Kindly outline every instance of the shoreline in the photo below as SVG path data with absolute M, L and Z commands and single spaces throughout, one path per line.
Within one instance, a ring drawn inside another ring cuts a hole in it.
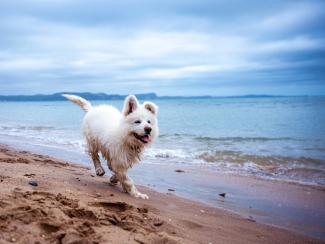
M 131 178 L 133 178 L 136 184 L 149 187 L 154 190 L 166 194 L 175 194 L 181 197 L 199 202 L 214 207 L 230 211 L 257 222 L 272 225 L 302 234 L 321 239 L 325 239 L 325 209 L 322 204 L 325 200 L 325 186 L 318 186 L 302 185 L 294 182 L 278 181 L 263 179 L 258 177 L 219 173 L 211 170 L 207 167 L 182 164 L 156 164 L 140 163 L 129 171 Z M 20 150 L 26 150 L 72 162 L 77 165 L 88 167 L 93 171 L 92 164 L 86 155 L 81 155 L 77 153 L 56 148 L 25 144 L 20 140 L 13 141 L 8 140 L 6 144 L 2 137 L 0 144 L 4 143 L 10 147 Z M 111 175 L 104 162 L 102 164 L 106 171 L 106 176 Z M 220 193 L 226 193 L 226 198 L 219 196 Z M 180 173 L 174 172 L 180 169 L 186 172 Z
M 92 169 L 47 156 L 17 150 L 1 145 L 0 149 L 1 181 L 1 203 L 0 218 L 6 222 L 0 225 L 1 230 L 0 238 L 8 242 L 37 241 L 44 242 L 59 241 L 66 244 L 70 240 L 84 240 L 86 244 L 95 241 L 99 243 L 113 241 L 136 243 L 153 243 L 158 241 L 174 243 L 258 243 L 262 241 L 266 243 L 285 242 L 308 243 L 322 243 L 321 240 L 269 225 L 261 224 L 250 218 L 245 218 L 237 214 L 201 203 L 179 197 L 172 194 L 160 193 L 143 186 L 138 187 L 151 198 L 147 201 L 133 198 L 121 191 L 120 187 L 113 187 L 108 184 L 108 176 L 100 177 L 95 177 Z M 38 186 L 30 186 L 29 181 L 36 181 Z

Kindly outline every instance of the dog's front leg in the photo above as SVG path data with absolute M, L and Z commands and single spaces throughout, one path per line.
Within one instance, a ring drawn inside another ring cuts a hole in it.
M 145 194 L 139 192 L 135 186 L 132 179 L 124 172 L 125 173 L 116 173 L 116 175 L 121 183 L 124 190 L 132 196 L 139 198 L 145 199 L 149 199 L 149 197 Z

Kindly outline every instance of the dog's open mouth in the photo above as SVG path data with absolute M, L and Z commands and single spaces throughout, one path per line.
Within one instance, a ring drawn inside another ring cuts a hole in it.
M 141 142 L 146 143 L 150 142 L 150 136 L 148 135 L 142 135 L 142 136 L 135 133 L 134 134 L 135 138 L 136 138 L 141 141 Z

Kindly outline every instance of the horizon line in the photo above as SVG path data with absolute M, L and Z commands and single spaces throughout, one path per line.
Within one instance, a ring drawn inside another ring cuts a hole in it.
M 46 94 L 36 93 L 38 94 L 26 95 L 21 94 L 13 95 L 0 95 L 0 101 L 6 101 L 6 99 L 13 101 L 23 99 L 33 98 L 39 101 L 43 101 L 43 99 L 50 100 L 66 100 L 60 97 L 63 94 L 73 94 L 83 96 L 87 96 L 89 100 L 106 100 L 104 99 L 117 100 L 122 99 L 128 95 L 122 94 L 109 94 L 105 93 L 83 92 L 55 92 L 57 93 Z M 233 95 L 158 95 L 152 91 L 147 93 L 135 93 L 134 95 L 151 99 L 165 99 L 182 98 L 186 99 L 187 98 L 249 98 L 286 97 L 321 97 L 325 96 L 325 95 L 307 95 L 309 94 L 301 95 L 289 95 L 257 94 Z

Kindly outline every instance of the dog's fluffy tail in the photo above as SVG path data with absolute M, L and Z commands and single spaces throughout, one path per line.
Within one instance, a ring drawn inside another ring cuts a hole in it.
M 74 103 L 78 105 L 86 112 L 88 112 L 92 107 L 91 103 L 84 99 L 84 98 L 74 95 L 66 94 L 62 94 L 62 96 Z

